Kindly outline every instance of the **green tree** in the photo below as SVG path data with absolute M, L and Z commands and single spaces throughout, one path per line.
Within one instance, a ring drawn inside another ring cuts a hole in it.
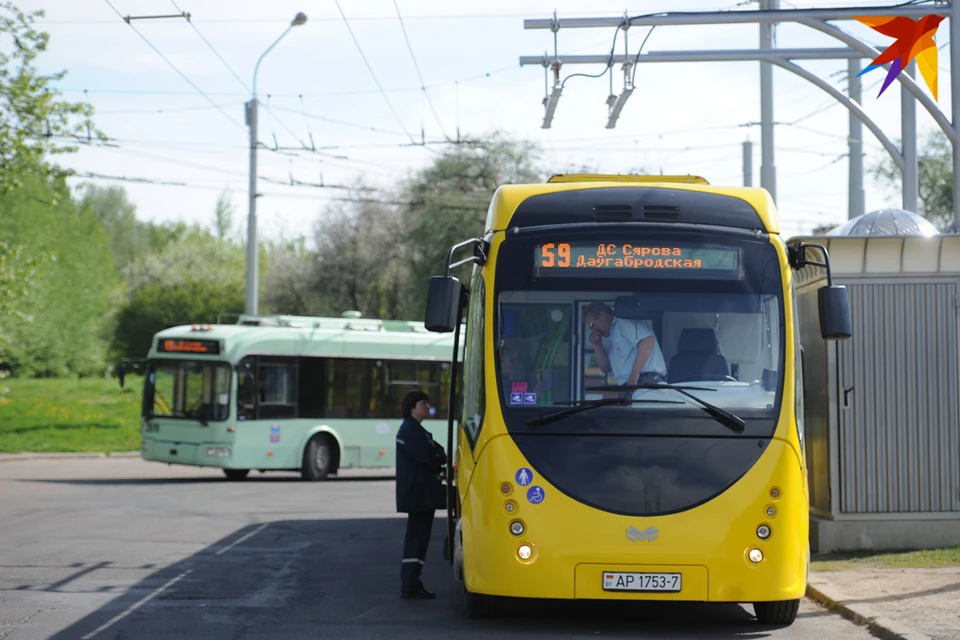
M 172 285 L 152 283 L 137 290 L 119 313 L 114 339 L 114 352 L 120 356 L 143 357 L 148 353 L 154 333 L 172 326 L 196 323 L 215 323 L 221 313 L 242 313 L 244 306 L 244 291 L 235 285 L 211 280 L 195 280 Z
M 0 237 L 5 238 L 9 246 L 21 247 L 16 253 L 14 277 L 31 277 L 19 286 L 21 291 L 12 313 L 8 311 L 4 321 L 6 340 L 6 360 L 18 374 L 40 376 L 75 374 L 90 375 L 103 370 L 112 303 L 120 282 L 106 232 L 91 211 L 74 206 L 64 179 L 33 174 L 15 177 L 21 187 L 0 194 Z
M 212 323 L 218 321 L 218 315 L 244 312 L 245 253 L 243 248 L 220 240 L 207 230 L 194 225 L 160 251 L 139 257 L 123 270 L 129 289 L 127 300 L 121 304 L 111 347 L 111 358 L 141 357 L 146 354 L 153 334 L 173 324 Z
M 110 237 L 111 244 L 118 270 L 122 268 L 133 261 L 138 256 L 145 254 L 149 250 L 147 225 L 137 220 L 135 205 L 129 201 L 126 190 L 120 186 L 100 187 L 91 183 L 84 183 L 77 189 L 81 195 L 79 206 L 88 209 L 98 218 Z
M 217 238 L 223 242 L 232 242 L 234 238 L 233 226 L 234 224 L 235 206 L 232 201 L 229 191 L 225 190 L 219 197 L 215 207 L 214 218 L 214 230 Z
M 77 147 L 63 144 L 63 139 L 80 136 L 102 138 L 101 133 L 93 131 L 90 119 L 93 109 L 87 104 L 70 102 L 61 99 L 59 93 L 49 85 L 64 78 L 64 71 L 46 75 L 39 72 L 34 65 L 35 60 L 47 47 L 49 35 L 34 28 L 35 20 L 44 15 L 42 11 L 25 13 L 9 2 L 1 2 L 0 7 L 0 126 L 0 192 L 8 191 L 21 185 L 23 176 L 50 170 L 46 163 L 46 156 L 73 151 Z
M 409 301 L 406 313 L 408 317 L 423 319 L 428 278 L 442 273 L 447 252 L 452 245 L 483 234 L 486 215 L 492 195 L 500 184 L 542 182 L 545 175 L 538 165 L 540 151 L 532 142 L 509 139 L 498 131 L 477 144 L 451 146 L 443 150 L 431 165 L 419 171 L 400 188 L 403 197 L 412 202 L 403 215 L 404 241 L 410 266 L 411 285 L 408 289 Z
M 398 240 L 402 235 L 402 216 L 393 206 L 371 201 L 368 197 L 369 193 L 361 187 L 355 193 L 364 195 L 355 200 L 331 205 L 315 226 L 315 239 L 317 254 L 312 281 L 325 302 L 328 314 L 338 316 L 345 310 L 358 310 L 368 317 L 395 319 L 402 318 L 406 307 L 405 294 L 409 280 L 406 248 Z
M 301 237 L 297 240 L 268 245 L 263 291 L 262 303 L 269 313 L 282 314 L 316 316 L 328 314 L 335 310 L 335 306 L 321 290 L 318 280 L 320 275 L 317 266 L 317 253 L 307 248 L 305 239 Z
M 952 180 L 953 164 L 952 145 L 941 130 L 937 129 L 925 136 L 918 150 L 918 185 L 919 213 L 941 230 L 945 230 L 954 219 L 953 208 L 953 191 Z M 876 180 L 890 191 L 898 194 L 902 192 L 902 174 L 888 154 L 882 160 L 873 165 L 870 172 Z

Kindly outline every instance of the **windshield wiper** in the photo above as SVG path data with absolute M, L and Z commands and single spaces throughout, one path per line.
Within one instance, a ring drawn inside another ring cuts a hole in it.
M 625 406 L 630 404 L 649 403 L 672 404 L 681 404 L 677 401 L 654 399 L 605 398 L 590 401 L 584 400 L 573 401 L 574 406 L 552 413 L 528 420 L 526 423 L 528 426 L 535 427 L 562 419 L 574 414 L 598 407 L 605 406 Z
M 743 419 L 728 411 L 703 400 L 695 395 L 688 393 L 688 390 L 715 391 L 715 389 L 698 387 L 691 387 L 660 383 L 655 384 L 619 385 L 592 387 L 585 389 L 592 391 L 610 391 L 631 392 L 641 389 L 667 389 L 676 391 L 700 404 L 705 411 L 718 422 L 737 434 L 743 433 L 746 425 Z

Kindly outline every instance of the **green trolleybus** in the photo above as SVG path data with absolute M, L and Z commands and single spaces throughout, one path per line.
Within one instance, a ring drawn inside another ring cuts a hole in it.
M 435 402 L 435 419 L 423 423 L 438 439 L 445 433 L 452 338 L 427 332 L 421 323 L 366 319 L 358 317 L 331 318 L 280 316 L 241 316 L 235 325 L 184 325 L 157 332 L 144 365 L 141 457 L 145 460 L 187 465 L 220 467 L 231 481 L 245 478 L 251 469 L 298 471 L 305 480 L 322 480 L 344 468 L 392 467 L 395 461 L 395 433 L 400 421 L 400 400 L 407 390 L 424 389 Z

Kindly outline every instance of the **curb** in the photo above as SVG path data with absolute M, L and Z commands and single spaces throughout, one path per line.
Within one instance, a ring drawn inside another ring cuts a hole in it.
M 60 452 L 38 453 L 0 453 L 0 463 L 21 461 L 38 460 L 73 459 L 96 459 L 117 458 L 119 459 L 140 458 L 140 451 L 130 451 L 128 452 Z
M 909 629 L 900 624 L 882 616 L 867 606 L 859 605 L 854 609 L 840 601 L 826 594 L 819 588 L 808 583 L 806 595 L 827 608 L 838 613 L 843 617 L 857 624 L 866 626 L 871 633 L 884 640 L 931 640 L 928 636 Z

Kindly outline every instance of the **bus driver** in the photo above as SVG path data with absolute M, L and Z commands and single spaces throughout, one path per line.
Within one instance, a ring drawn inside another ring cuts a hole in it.
M 654 384 L 663 382 L 666 374 L 665 362 L 660 348 L 648 321 L 617 318 L 611 308 L 603 302 L 596 301 L 587 306 L 583 319 L 590 330 L 589 339 L 593 346 L 598 365 L 604 373 L 613 372 L 618 384 L 629 386 L 640 384 Z

